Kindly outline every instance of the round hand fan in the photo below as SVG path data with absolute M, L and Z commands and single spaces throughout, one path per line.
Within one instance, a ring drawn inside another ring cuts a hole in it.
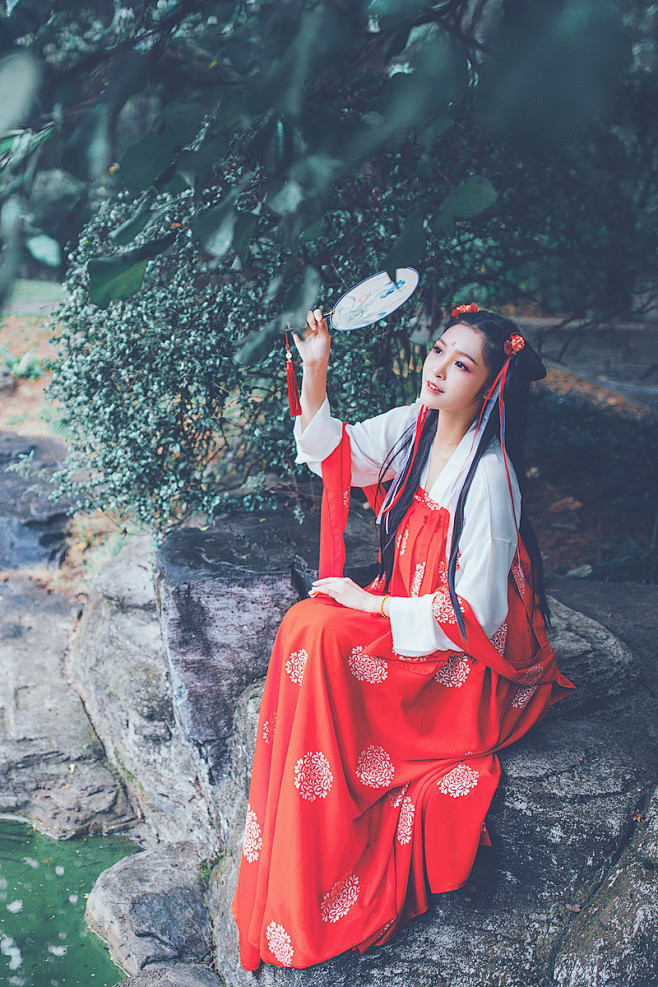
M 407 300 L 416 289 L 419 279 L 418 272 L 412 268 L 398 268 L 396 272 L 396 281 L 393 283 L 385 271 L 373 275 L 349 289 L 339 300 L 329 314 L 332 328 L 339 331 L 350 331 L 364 327 L 387 317 Z
M 420 277 L 414 268 L 397 268 L 395 283 L 384 270 L 359 283 L 344 293 L 331 311 L 324 314 L 323 318 L 329 317 L 333 329 L 340 331 L 351 331 L 384 319 L 405 302 L 412 294 L 417 286 Z M 287 329 L 285 333 L 286 371 L 290 413 L 294 417 L 301 414 L 301 407 Z

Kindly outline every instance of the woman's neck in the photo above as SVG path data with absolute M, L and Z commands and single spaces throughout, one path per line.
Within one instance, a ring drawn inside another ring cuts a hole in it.
M 436 433 L 432 445 L 437 449 L 455 449 L 471 426 L 474 420 L 471 410 L 467 412 L 439 412 Z

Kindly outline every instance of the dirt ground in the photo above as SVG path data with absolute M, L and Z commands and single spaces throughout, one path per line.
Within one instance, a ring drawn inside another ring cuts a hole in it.
M 567 478 L 558 486 L 550 484 L 540 477 L 530 475 L 527 504 L 550 572 L 564 574 L 596 562 L 609 548 L 610 530 L 606 519 L 601 518 L 595 507 L 579 501 Z M 118 549 L 125 525 L 120 519 L 104 512 L 96 512 L 91 515 L 78 515 L 72 520 L 68 555 L 56 579 L 62 589 L 65 584 L 85 590 L 92 573 L 104 558 Z M 18 380 L 12 393 L 0 392 L 0 429 L 10 429 L 23 435 L 53 435 L 62 437 L 57 427 L 57 406 L 43 395 L 51 375 L 47 372 L 36 380 Z M 615 410 L 622 415 L 655 417 L 646 406 L 565 369 L 549 364 L 547 378 L 538 385 L 558 394 L 578 396 L 600 406 Z M 9 314 L 0 319 L 0 344 L 18 356 L 33 347 L 39 357 L 54 358 L 56 353 L 50 340 L 53 330 L 47 313 Z M 629 518 L 628 532 L 616 527 L 615 541 L 638 537 L 637 528 Z

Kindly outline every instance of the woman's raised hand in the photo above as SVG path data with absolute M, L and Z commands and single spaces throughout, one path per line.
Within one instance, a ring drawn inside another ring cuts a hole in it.
M 307 317 L 307 330 L 303 339 L 293 332 L 293 338 L 305 368 L 327 366 L 331 347 L 331 338 L 328 331 L 326 320 L 322 318 L 322 311 L 316 308 L 313 312 L 309 311 Z

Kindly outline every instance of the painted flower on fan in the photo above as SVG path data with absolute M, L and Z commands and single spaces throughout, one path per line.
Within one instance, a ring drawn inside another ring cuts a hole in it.
M 507 356 L 511 356 L 515 355 L 523 349 L 525 344 L 525 339 L 519 333 L 514 333 L 504 342 L 504 351 Z
M 464 313 L 476 312 L 479 310 L 476 303 L 472 303 L 468 304 L 461 304 L 452 309 L 452 317 L 455 318 Z

